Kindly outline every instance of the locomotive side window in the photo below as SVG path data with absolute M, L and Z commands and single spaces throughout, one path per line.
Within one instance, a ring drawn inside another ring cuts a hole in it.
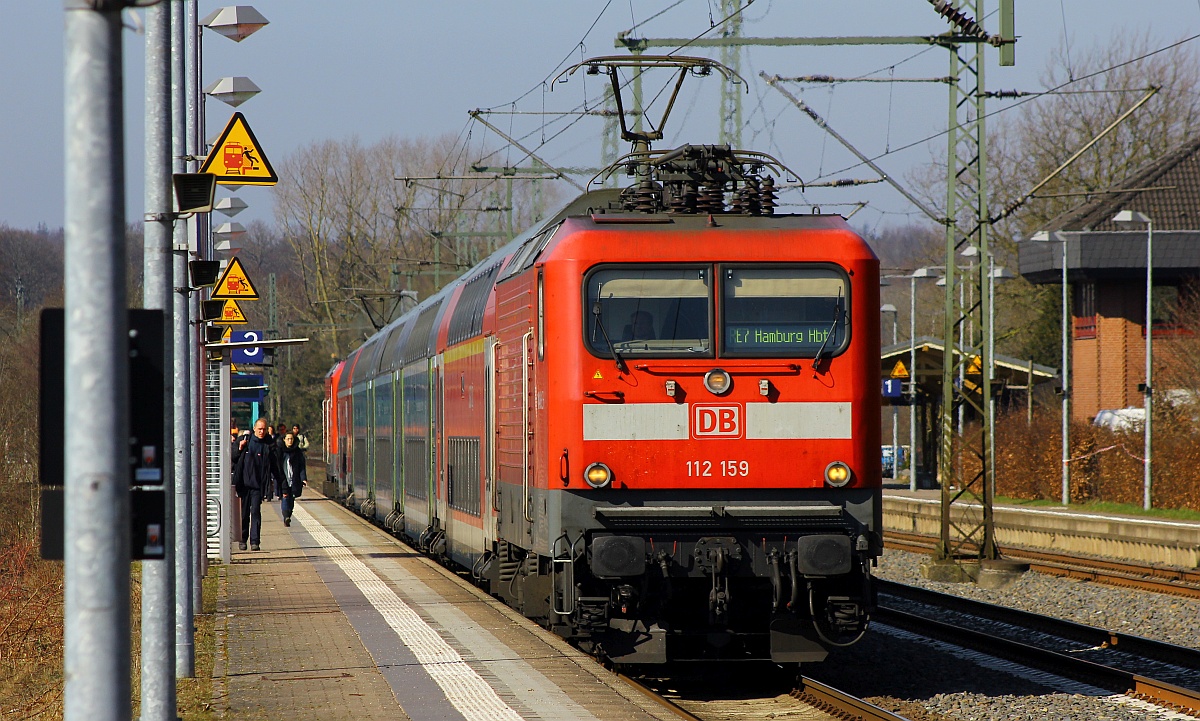
M 603 269 L 591 273 L 586 280 L 586 341 L 592 353 L 604 357 L 616 352 L 621 355 L 686 355 L 711 354 L 710 271 L 706 268 L 643 268 L 623 267 Z
M 722 268 L 722 356 L 755 356 L 830 357 L 844 350 L 849 332 L 848 285 L 845 273 L 831 267 L 727 267 Z

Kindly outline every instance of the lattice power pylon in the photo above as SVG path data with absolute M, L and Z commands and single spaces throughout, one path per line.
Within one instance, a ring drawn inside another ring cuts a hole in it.
M 941 535 L 935 561 L 947 563 L 968 558 L 993 561 L 998 555 L 994 537 L 993 506 L 994 415 L 991 411 L 992 387 L 992 360 L 991 275 L 993 266 L 988 234 L 987 164 L 984 80 L 986 34 L 972 18 L 982 18 L 984 0 L 958 0 L 952 3 L 930 2 L 965 35 L 978 35 L 979 41 L 950 44 L 950 93 L 947 156 L 947 204 L 944 339 L 939 467 L 941 492 Z M 960 407 L 972 410 L 974 419 L 957 430 L 955 425 Z M 964 250 L 974 247 L 974 265 L 958 268 Z M 955 339 L 961 339 L 956 353 Z
M 721 38 L 727 42 L 720 46 L 720 62 L 739 76 L 741 75 L 742 37 L 743 18 L 740 9 L 742 0 L 721 0 L 721 16 L 729 19 L 722 25 Z M 726 144 L 735 149 L 742 149 L 742 94 L 746 89 L 739 84 L 723 83 L 721 90 L 719 143 Z

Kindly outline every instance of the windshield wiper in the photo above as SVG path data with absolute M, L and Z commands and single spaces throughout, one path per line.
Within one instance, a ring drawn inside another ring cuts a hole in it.
M 601 304 L 598 299 L 592 306 L 592 313 L 595 318 L 596 323 L 604 338 L 619 371 L 625 373 L 629 373 L 628 368 L 609 337 L 602 321 L 601 312 Z
M 812 363 L 812 369 L 817 370 L 820 362 L 823 358 L 827 346 L 830 340 L 835 334 L 842 317 L 842 300 L 840 288 L 835 303 L 834 319 Z

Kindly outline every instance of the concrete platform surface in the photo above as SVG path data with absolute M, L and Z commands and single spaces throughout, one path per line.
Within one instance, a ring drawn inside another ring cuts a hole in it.
M 222 717 L 241 719 L 342 719 L 360 721 L 387 719 L 487 721 L 510 719 L 553 719 L 589 721 L 671 719 L 673 715 L 564 642 L 315 491 L 299 500 L 290 528 L 283 525 L 278 502 L 263 504 L 262 551 L 236 551 L 225 576 L 218 605 L 218 645 L 213 704 Z

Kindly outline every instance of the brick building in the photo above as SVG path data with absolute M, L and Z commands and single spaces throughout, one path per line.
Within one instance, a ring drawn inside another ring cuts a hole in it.
M 1200 137 L 1134 173 L 1126 182 L 1048 223 L 1047 230 L 1056 231 L 1065 244 L 1071 308 L 1071 376 L 1072 418 L 1087 422 L 1101 410 L 1142 405 L 1139 384 L 1144 381 L 1147 239 L 1147 230 L 1118 228 L 1111 220 L 1119 210 L 1139 211 L 1153 220 L 1154 340 L 1174 333 L 1160 314 L 1179 287 L 1200 279 Z M 1034 284 L 1061 284 L 1063 244 L 1051 243 L 1021 243 L 1019 262 L 1021 275 Z M 1156 343 L 1155 354 L 1167 349 Z

